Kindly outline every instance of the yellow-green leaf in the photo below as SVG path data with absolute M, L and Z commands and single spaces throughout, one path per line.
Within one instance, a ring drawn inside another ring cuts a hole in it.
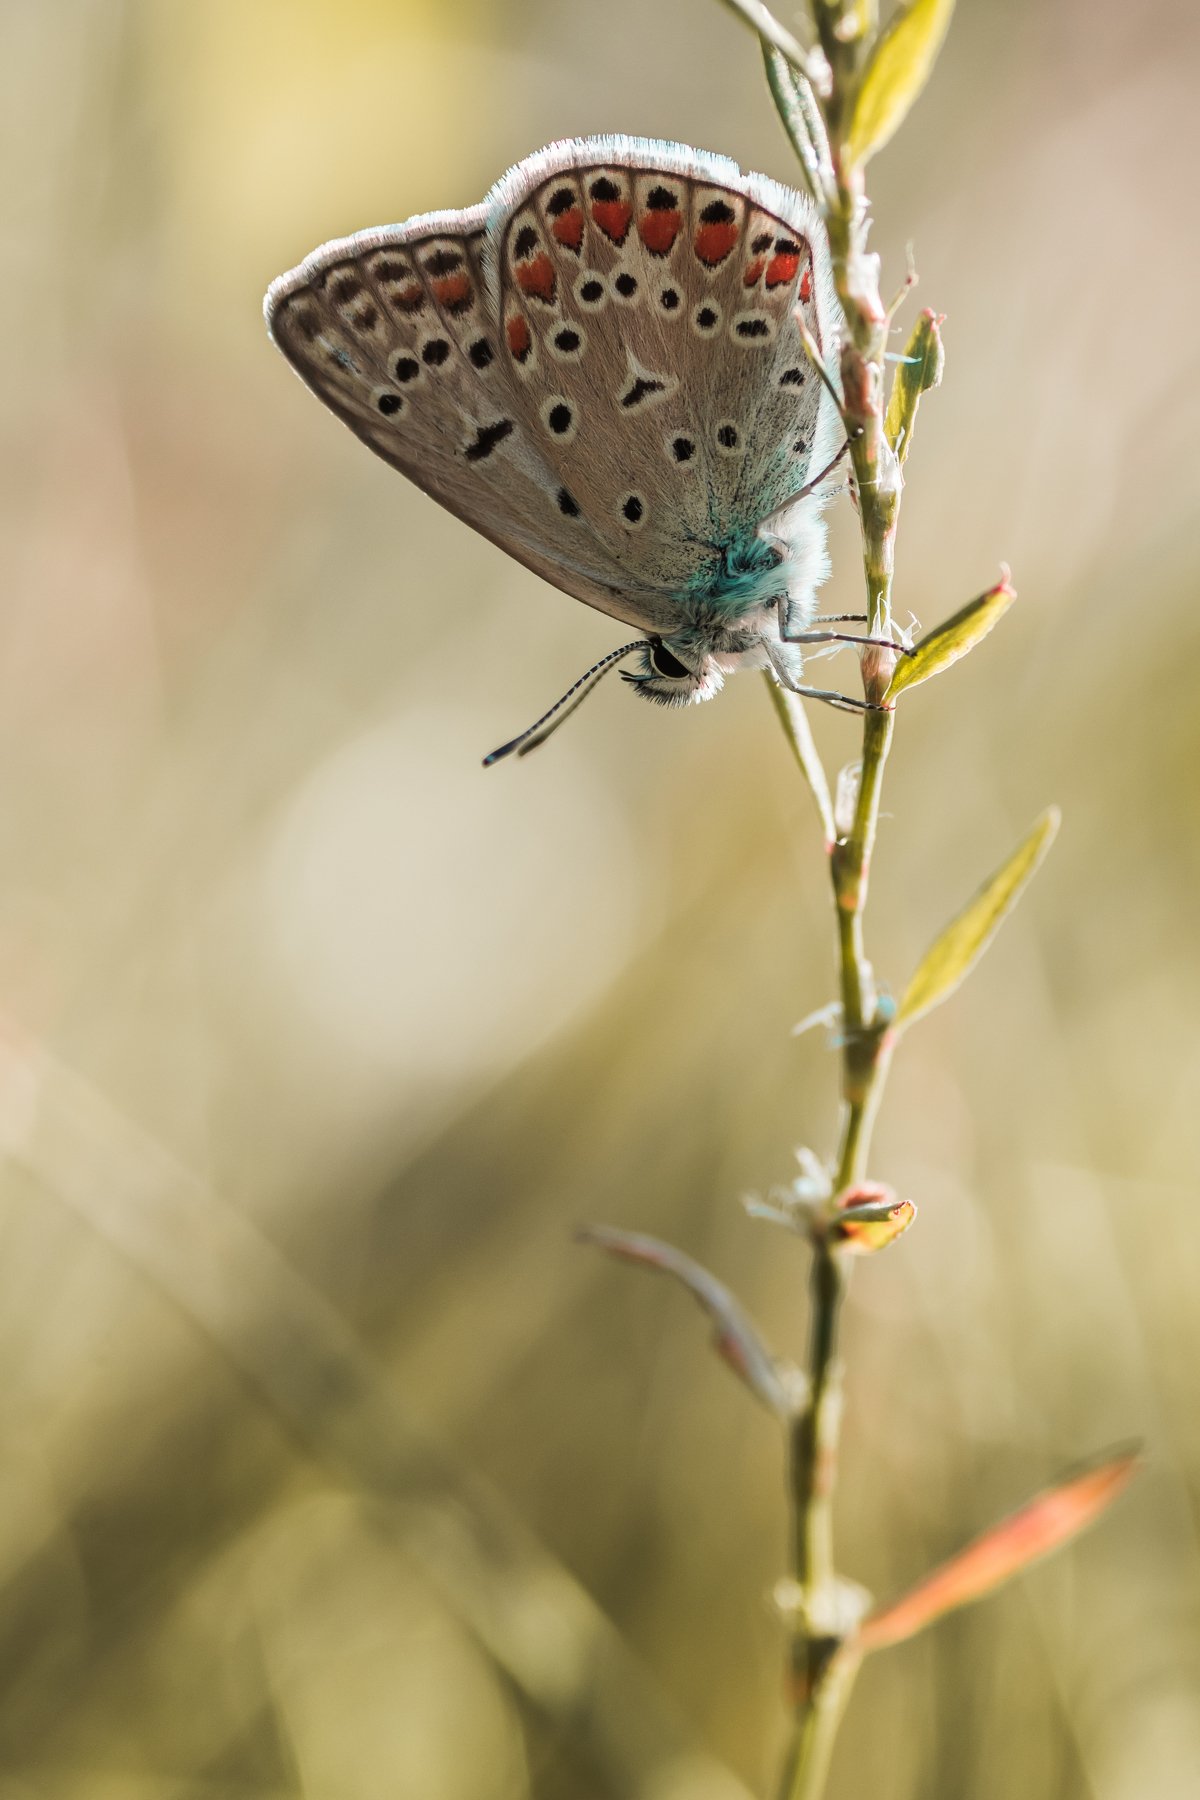
M 885 431 L 888 441 L 902 464 L 908 456 L 921 395 L 941 383 L 944 367 L 944 348 L 940 333 L 943 317 L 926 308 L 917 320 L 901 360 L 896 367 L 885 418 Z
M 972 600 L 920 640 L 911 654 L 899 659 L 884 699 L 891 702 L 901 692 L 942 672 L 963 657 L 990 632 L 1017 596 L 1006 571 L 998 584 Z
M 1058 830 L 1061 815 L 1056 807 L 1045 810 L 1018 848 L 988 880 L 960 914 L 945 929 L 924 956 L 909 983 L 896 1016 L 895 1029 L 902 1029 L 946 999 L 959 985 L 987 947 L 1004 918 L 1011 911 L 1048 850 Z
M 892 137 L 925 84 L 947 32 L 955 0 L 909 0 L 896 11 L 871 55 L 855 100 L 848 137 L 848 153 L 852 163 L 863 164 Z
M 905 1597 L 868 1615 L 855 1641 L 855 1649 L 866 1652 L 888 1647 L 909 1638 L 948 1612 L 987 1595 L 1012 1576 L 1061 1545 L 1092 1523 L 1126 1486 L 1138 1466 L 1140 1451 L 1132 1447 L 1115 1456 L 1109 1455 L 1051 1487 L 985 1533 L 918 1584 Z

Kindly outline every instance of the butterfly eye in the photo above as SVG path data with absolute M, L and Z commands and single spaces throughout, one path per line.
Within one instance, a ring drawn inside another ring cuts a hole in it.
M 651 640 L 650 654 L 652 665 L 658 674 L 671 679 L 685 679 L 692 672 L 664 646 L 661 640 Z

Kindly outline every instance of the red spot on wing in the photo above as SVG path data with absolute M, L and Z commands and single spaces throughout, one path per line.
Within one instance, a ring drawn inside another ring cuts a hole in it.
M 632 215 L 632 205 L 623 200 L 609 201 L 596 201 L 592 203 L 592 216 L 598 227 L 611 241 L 619 245 L 624 242 Z
M 558 242 L 573 252 L 578 252 L 582 242 L 584 223 L 583 211 L 576 205 L 556 217 L 551 224 L 552 235 Z
M 794 278 L 799 265 L 799 253 L 780 253 L 773 256 L 766 269 L 766 286 L 768 290 L 790 282 Z
M 738 240 L 739 230 L 736 221 L 723 221 L 700 225 L 693 241 L 696 255 L 706 266 L 715 267 L 729 255 Z
M 556 278 L 553 264 L 549 256 L 542 251 L 527 262 L 518 264 L 515 271 L 518 283 L 524 293 L 547 304 L 553 303 L 556 290 Z
M 670 251 L 679 233 L 682 223 L 681 214 L 676 210 L 648 210 L 642 213 L 638 221 L 638 231 L 642 242 L 653 255 L 665 255 Z
M 466 273 L 460 272 L 437 280 L 432 283 L 433 292 L 436 300 L 450 312 L 463 311 L 470 302 L 473 292 L 470 278 Z
M 799 297 L 802 302 L 806 302 L 811 298 L 812 290 L 812 277 L 811 266 L 805 270 L 799 286 Z
M 529 353 L 531 345 L 531 333 L 525 317 L 521 314 L 513 314 L 506 322 L 506 337 L 511 355 L 519 362 L 523 362 Z
M 760 256 L 753 259 L 747 266 L 743 278 L 744 286 L 748 288 L 754 286 L 762 275 L 766 259 Z
M 418 282 L 410 282 L 392 296 L 392 303 L 405 313 L 411 314 L 420 312 L 424 307 L 426 299 L 424 290 Z

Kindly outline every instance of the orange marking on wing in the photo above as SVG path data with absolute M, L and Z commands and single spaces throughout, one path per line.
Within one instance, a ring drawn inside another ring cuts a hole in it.
M 799 286 L 799 297 L 802 302 L 808 301 L 811 297 L 812 291 L 812 275 L 811 266 L 805 270 Z
M 528 323 L 523 315 L 515 314 L 509 317 L 506 326 L 507 343 L 511 354 L 516 360 L 521 361 L 528 355 L 531 344 L 531 335 Z
M 695 233 L 694 242 L 695 252 L 700 261 L 710 267 L 716 266 L 728 256 L 738 240 L 739 230 L 736 221 L 702 224 Z
M 406 313 L 416 313 L 423 309 L 426 297 L 421 284 L 413 282 L 407 285 L 391 297 L 394 304 Z
M 676 210 L 648 210 L 639 217 L 638 224 L 639 235 L 647 250 L 656 255 L 666 255 L 672 247 L 680 231 L 682 222 L 680 213 Z
M 611 241 L 619 245 L 624 242 L 632 215 L 632 206 L 627 201 L 597 201 L 592 203 L 592 215 L 597 225 Z
M 578 252 L 582 242 L 584 223 L 582 210 L 576 206 L 564 212 L 554 219 L 551 225 L 551 231 L 554 238 L 561 244 L 572 251 Z
M 754 286 L 761 276 L 766 265 L 765 258 L 760 256 L 753 259 L 747 266 L 743 278 L 744 286 L 748 288 Z
M 517 265 L 516 272 L 517 281 L 524 293 L 548 304 L 553 303 L 556 290 L 556 280 L 553 262 L 543 251 L 525 263 Z
M 767 267 L 766 276 L 766 286 L 768 290 L 791 281 L 795 275 L 800 261 L 798 253 L 781 253 L 774 256 Z
M 449 310 L 461 310 L 466 302 L 472 297 L 472 287 L 470 277 L 465 273 L 459 272 L 433 282 L 433 292 L 437 301 Z

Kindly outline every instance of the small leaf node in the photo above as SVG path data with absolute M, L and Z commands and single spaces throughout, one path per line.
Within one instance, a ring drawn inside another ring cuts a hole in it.
M 839 1195 L 835 1211 L 828 1224 L 828 1236 L 848 1253 L 861 1255 L 870 1254 L 886 1248 L 908 1229 L 915 1219 L 917 1210 L 912 1200 L 898 1200 L 892 1188 L 879 1183 L 863 1182 Z

